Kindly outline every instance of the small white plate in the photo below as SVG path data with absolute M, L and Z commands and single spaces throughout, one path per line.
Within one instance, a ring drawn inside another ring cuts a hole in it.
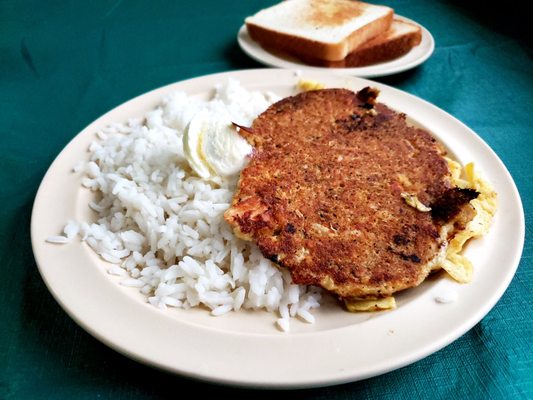
M 242 25 L 238 33 L 237 39 L 240 47 L 249 56 L 259 62 L 269 66 L 281 68 L 296 69 L 325 70 L 334 73 L 350 75 L 366 78 L 376 77 L 389 75 L 401 72 L 416 67 L 428 59 L 434 51 L 435 43 L 431 33 L 425 28 L 419 24 L 407 18 L 396 15 L 394 17 L 421 26 L 422 30 L 422 39 L 420 44 L 403 56 L 393 60 L 364 67 L 350 68 L 330 68 L 310 66 L 295 58 L 288 56 L 283 56 L 276 55 L 266 50 L 262 47 L 249 36 L 246 26 Z
M 212 95 L 214 85 L 231 77 L 239 80 L 244 87 L 254 90 L 270 90 L 282 96 L 292 94 L 298 78 L 296 70 L 262 69 L 223 73 L 196 78 L 162 87 L 126 102 L 93 122 L 73 139 L 54 161 L 41 183 L 33 208 L 31 231 L 33 250 L 41 274 L 51 293 L 70 316 L 87 331 L 107 345 L 138 361 L 186 376 L 241 386 L 288 388 L 314 387 L 359 380 L 387 372 L 418 360 L 442 348 L 469 330 L 494 306 L 509 284 L 518 265 L 524 241 L 524 219 L 521 201 L 511 176 L 494 152 L 469 128 L 442 110 L 414 96 L 382 84 L 352 77 L 335 75 L 321 71 L 305 71 L 305 77 L 323 82 L 329 87 L 345 87 L 356 90 L 371 84 L 381 90 L 380 100 L 397 110 L 408 113 L 411 122 L 429 130 L 447 146 L 462 163 L 473 161 L 498 192 L 499 208 L 489 234 L 469 244 L 465 252 L 475 266 L 474 279 L 470 284 L 460 285 L 442 275 L 397 296 L 398 309 L 387 312 L 350 314 L 332 301 L 314 312 L 318 322 L 312 325 L 296 320 L 291 321 L 291 332 L 285 335 L 275 328 L 275 315 L 265 312 L 237 312 L 214 318 L 204 309 L 175 309 L 161 310 L 149 304 L 137 289 L 118 285 L 119 278 L 107 274 L 108 264 L 95 255 L 87 245 L 77 240 L 64 246 L 44 242 L 46 238 L 59 233 L 68 219 L 85 220 L 95 219 L 87 204 L 94 194 L 81 187 L 81 176 L 71 171 L 78 161 L 86 159 L 88 146 L 96 137 L 94 132 L 113 122 L 124 122 L 129 118 L 141 116 L 156 105 L 161 96 L 178 89 L 205 98 Z M 434 298 L 451 290 L 458 294 L 458 300 L 449 304 L 438 304 Z

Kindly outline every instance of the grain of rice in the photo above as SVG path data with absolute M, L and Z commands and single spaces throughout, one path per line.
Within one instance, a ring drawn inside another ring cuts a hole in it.
M 65 244 L 69 242 L 70 242 L 70 240 L 69 238 L 64 236 L 59 235 L 57 236 L 51 236 L 47 238 L 46 239 L 45 241 L 49 243 L 56 244 Z
M 211 314 L 214 316 L 219 316 L 227 313 L 232 310 L 232 305 L 229 304 L 225 304 L 227 305 L 220 306 L 212 310 Z
M 144 286 L 144 283 L 141 281 L 137 279 L 126 279 L 120 282 L 120 284 L 124 286 L 133 287 L 139 287 L 137 288 Z
M 289 318 L 280 318 L 276 320 L 276 322 L 277 326 L 284 332 L 289 332 L 290 329 L 289 324 Z
M 108 273 L 112 275 L 121 276 L 127 275 L 127 272 L 122 268 L 117 265 L 113 265 L 108 269 Z
M 297 315 L 302 318 L 305 322 L 312 323 L 316 322 L 315 321 L 315 317 L 308 311 L 304 309 L 300 308 L 297 312 Z

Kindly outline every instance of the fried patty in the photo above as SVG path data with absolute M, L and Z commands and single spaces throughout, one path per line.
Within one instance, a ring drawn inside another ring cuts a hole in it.
M 343 89 L 326 89 L 302 93 L 275 103 L 257 118 L 250 129 L 241 129 L 241 133 L 255 149 L 248 165 L 242 172 L 231 206 L 224 215 L 238 237 L 255 241 L 265 257 L 289 270 L 295 283 L 321 286 L 346 299 L 386 297 L 397 291 L 416 286 L 427 277 L 444 242 L 439 235 L 441 227 L 449 221 L 472 196 L 453 188 L 444 149 L 427 131 L 406 125 L 405 116 L 376 101 L 377 90 L 366 88 L 357 93 Z M 423 205 L 435 205 L 439 213 L 422 212 L 407 204 L 401 193 L 414 194 Z

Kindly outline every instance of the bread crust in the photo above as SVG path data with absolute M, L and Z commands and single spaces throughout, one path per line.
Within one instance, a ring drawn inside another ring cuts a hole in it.
M 309 57 L 321 60 L 332 61 L 341 61 L 351 52 L 359 46 L 383 32 L 388 30 L 393 20 L 393 16 L 394 12 L 391 8 L 388 13 L 353 32 L 341 42 L 335 43 L 327 43 L 303 37 L 288 34 L 267 28 L 248 21 L 247 20 L 246 24 L 250 37 L 264 47 L 287 52 L 298 57 Z
M 345 59 L 338 61 L 330 61 L 307 57 L 302 57 L 301 60 L 308 64 L 313 65 L 334 68 L 340 68 L 359 67 L 371 65 L 396 59 L 406 54 L 414 47 L 420 44 L 422 39 L 422 29 L 417 25 L 417 29 L 403 34 L 390 40 L 388 31 L 387 32 L 372 39 L 349 54 Z
M 412 48 L 420 44 L 422 37 L 421 30 L 417 30 L 388 41 L 367 45 L 349 54 L 344 60 L 344 67 L 357 67 L 370 65 L 395 59 L 407 54 Z

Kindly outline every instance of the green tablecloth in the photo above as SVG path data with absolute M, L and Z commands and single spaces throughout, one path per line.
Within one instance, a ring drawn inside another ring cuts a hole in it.
M 194 2 L 97 0 L 89 1 L 0 1 L 0 272 L 0 399 L 40 398 L 160 398 L 176 390 L 191 389 L 203 394 L 254 396 L 258 394 L 191 381 L 148 368 L 115 353 L 78 327 L 53 300 L 39 275 L 31 251 L 29 227 L 33 198 L 45 171 L 66 143 L 91 121 L 123 101 L 161 85 L 208 73 L 261 66 L 241 53 L 234 39 L 244 17 L 273 1 L 198 1 Z M 526 11 L 509 1 L 503 8 L 491 8 L 484 3 L 432 2 L 399 0 L 388 2 L 398 13 L 420 22 L 434 34 L 437 50 L 422 67 L 380 80 L 434 103 L 469 125 L 496 151 L 513 175 L 524 202 L 527 227 L 525 248 L 520 267 L 507 292 L 493 310 L 469 332 L 448 347 L 408 367 L 365 381 L 328 388 L 291 392 L 290 396 L 334 399 L 458 398 L 533 398 L 532 313 L 532 258 L 531 225 L 533 214 L 532 172 L 533 80 L 530 40 L 532 36 Z

